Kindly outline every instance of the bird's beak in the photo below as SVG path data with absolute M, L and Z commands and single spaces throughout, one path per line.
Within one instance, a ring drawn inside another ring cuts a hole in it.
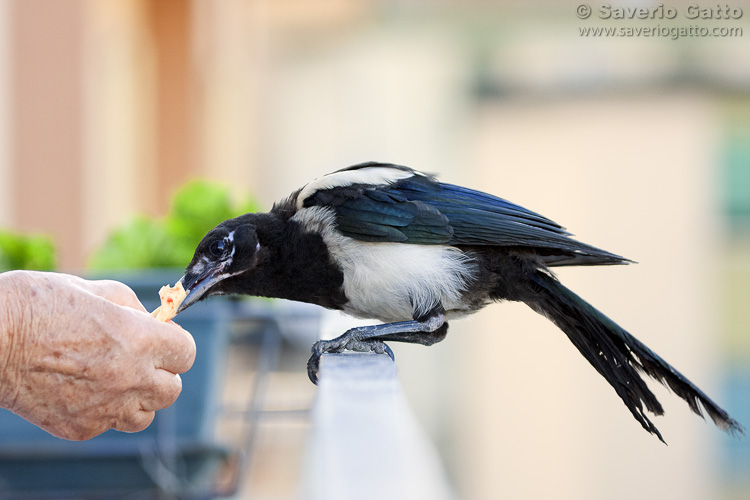
M 213 286 L 229 276 L 223 272 L 224 270 L 223 265 L 216 268 L 209 268 L 201 273 L 195 273 L 188 271 L 180 280 L 187 294 L 177 311 L 179 313 L 200 300 Z

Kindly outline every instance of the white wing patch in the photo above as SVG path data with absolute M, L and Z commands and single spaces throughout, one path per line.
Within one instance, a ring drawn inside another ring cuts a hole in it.
M 339 234 L 335 229 L 334 216 L 331 209 L 323 207 L 311 207 L 300 211 L 291 218 L 310 230 L 320 232 L 331 254 L 341 267 L 344 275 L 343 289 L 349 301 L 343 311 L 358 317 L 374 318 L 387 322 L 410 320 L 428 312 L 440 302 L 447 311 L 459 312 L 467 309 L 461 302 L 461 294 L 475 277 L 475 267 L 470 263 L 472 259 L 455 247 L 440 245 L 412 245 L 400 243 L 362 242 Z
M 332 173 L 314 180 L 304 186 L 297 198 L 297 208 L 301 210 L 306 199 L 317 191 L 356 184 L 364 184 L 376 186 L 391 184 L 414 175 L 424 175 L 417 172 L 412 172 L 385 166 L 379 166 L 375 167 L 366 167 L 358 169 Z

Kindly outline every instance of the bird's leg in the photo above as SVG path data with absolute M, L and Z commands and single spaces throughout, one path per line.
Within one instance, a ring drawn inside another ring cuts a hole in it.
M 352 328 L 333 340 L 319 340 L 312 346 L 312 354 L 307 364 L 309 379 L 317 385 L 317 374 L 319 367 L 320 357 L 326 353 L 337 353 L 346 350 L 362 352 L 386 353 L 394 360 L 394 355 L 389 346 L 385 344 L 385 340 L 431 345 L 444 339 L 447 333 L 447 324 L 444 317 L 444 311 L 440 305 L 434 309 L 423 318 L 415 320 L 377 325 L 364 326 Z

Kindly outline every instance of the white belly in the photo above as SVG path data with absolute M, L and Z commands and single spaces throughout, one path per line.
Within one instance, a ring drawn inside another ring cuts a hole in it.
M 298 211 L 294 218 L 308 227 L 316 226 L 336 262 L 341 266 L 344 276 L 343 289 L 349 301 L 343 311 L 358 317 L 374 318 L 387 322 L 408 320 L 426 313 L 438 304 L 442 304 L 446 311 L 464 309 L 461 302 L 461 294 L 474 278 L 474 268 L 469 257 L 455 247 L 439 245 L 413 245 L 398 243 L 379 243 L 363 242 L 346 237 L 333 230 L 332 225 L 333 217 L 329 209 L 318 207 Z

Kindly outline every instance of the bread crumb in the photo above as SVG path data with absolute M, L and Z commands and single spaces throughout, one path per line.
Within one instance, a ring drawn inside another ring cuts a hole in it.
M 179 307 L 187 295 L 181 282 L 178 281 L 174 287 L 167 285 L 163 286 L 160 290 L 159 293 L 161 300 L 161 305 L 150 314 L 158 320 L 165 322 L 169 321 L 176 316 Z

